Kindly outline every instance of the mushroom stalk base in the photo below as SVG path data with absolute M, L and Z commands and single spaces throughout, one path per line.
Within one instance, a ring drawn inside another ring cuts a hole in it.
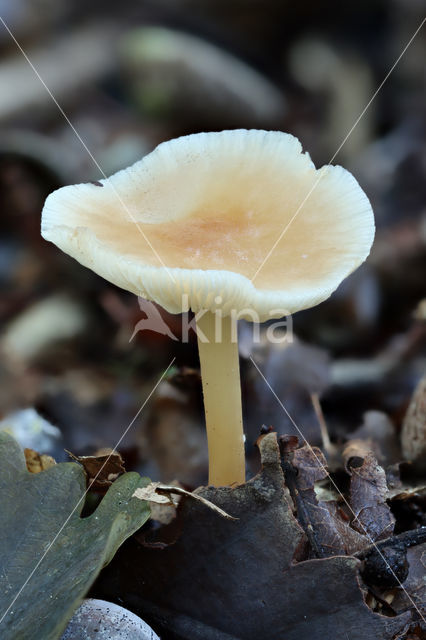
M 197 326 L 202 335 L 198 331 L 198 341 L 207 431 L 209 459 L 209 485 L 224 486 L 245 483 L 245 463 L 239 364 L 238 341 L 232 342 L 232 320 L 230 316 L 222 317 L 207 310 L 197 321 Z M 203 342 L 204 335 L 208 342 Z

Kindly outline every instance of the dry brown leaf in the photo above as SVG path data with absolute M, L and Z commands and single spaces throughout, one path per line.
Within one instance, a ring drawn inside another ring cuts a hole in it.
M 134 537 L 121 550 L 102 574 L 102 584 L 98 582 L 96 596 L 109 599 L 119 592 L 123 594 L 124 605 L 131 602 L 134 612 L 156 623 L 160 636 L 207 640 L 231 638 L 242 640 L 311 640 L 318 638 L 349 638 L 353 640 L 396 640 L 411 619 L 410 611 L 392 618 L 375 614 L 366 606 L 359 582 L 360 560 L 341 556 L 296 562 L 307 539 L 293 514 L 288 491 L 285 485 L 275 433 L 269 433 L 259 440 L 263 468 L 261 472 L 247 483 L 236 487 L 206 487 L 198 490 L 206 497 L 240 518 L 236 522 L 216 517 L 214 513 L 194 500 L 184 500 L 180 509 L 181 525 L 180 536 L 171 544 L 161 548 L 144 545 Z
M 53 457 L 45 454 L 40 454 L 32 449 L 28 448 L 25 448 L 24 451 L 27 469 L 32 473 L 38 473 L 43 471 L 55 465 L 56 463 Z
M 145 487 L 136 490 L 132 497 L 135 497 L 146 501 L 169 506 L 177 506 L 170 494 L 174 494 L 191 498 L 200 502 L 223 517 L 230 520 L 238 520 L 202 496 L 195 493 L 192 493 L 178 486 L 165 485 L 159 482 L 154 482 Z
M 76 456 L 69 451 L 66 451 L 71 458 L 82 465 L 86 473 L 88 484 L 91 490 L 101 492 L 106 491 L 117 478 L 126 471 L 125 469 L 122 457 L 118 452 L 109 449 L 109 453 L 103 453 L 102 455 L 88 456 Z
M 395 523 L 395 519 L 386 501 L 389 495 L 385 472 L 371 451 L 367 449 L 363 441 L 349 441 L 342 454 L 351 477 L 350 488 L 350 503 L 355 516 L 351 526 L 361 533 L 368 536 L 373 541 L 383 539 L 392 535 Z
M 151 519 L 161 524 L 166 525 L 170 524 L 176 517 L 177 513 L 177 506 L 181 499 L 181 496 L 175 495 L 174 497 L 170 496 L 173 501 L 173 505 L 171 502 L 164 503 L 150 502 Z M 182 485 L 176 480 L 173 480 L 171 484 L 178 487 Z M 167 498 L 167 496 L 163 496 Z
M 350 554 L 358 551 L 369 543 L 367 538 L 351 528 L 349 521 L 344 519 L 336 499 L 325 502 L 318 500 L 315 490 L 315 483 L 326 478 L 328 474 L 326 468 L 327 462 L 321 451 L 315 447 L 304 446 L 294 451 L 293 464 L 298 472 L 296 480 L 299 496 L 303 502 L 304 510 L 309 520 L 307 524 L 312 526 L 311 533 L 315 540 L 316 546 L 322 557 L 337 555 Z
M 157 493 L 157 489 L 163 485 L 159 482 L 153 482 L 145 487 L 136 491 L 133 497 L 153 503 L 158 504 L 172 506 L 176 506 L 175 503 L 170 495 L 166 495 L 159 493 Z

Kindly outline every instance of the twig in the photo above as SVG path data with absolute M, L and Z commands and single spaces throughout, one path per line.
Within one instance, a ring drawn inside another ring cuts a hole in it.
M 425 543 L 426 543 L 426 526 L 424 526 L 419 528 L 401 533 L 390 537 L 368 546 L 356 553 L 354 555 L 360 559 L 364 559 L 369 554 L 373 551 L 381 550 L 385 547 L 388 547 L 396 545 L 401 545 L 406 549 L 410 547 Z
M 310 394 L 312 403 L 318 422 L 320 429 L 321 436 L 323 448 L 328 456 L 332 456 L 335 451 L 335 446 L 331 442 L 329 435 L 328 428 L 324 416 L 318 393 L 317 392 L 313 392 Z

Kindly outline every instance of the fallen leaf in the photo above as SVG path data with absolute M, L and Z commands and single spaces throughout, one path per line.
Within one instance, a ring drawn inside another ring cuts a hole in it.
M 56 464 L 54 458 L 46 454 L 40 454 L 32 449 L 28 448 L 24 448 L 24 453 L 27 469 L 32 473 L 38 473 L 46 470 Z
M 236 519 L 214 504 L 197 493 L 192 493 L 178 486 L 164 485 L 159 482 L 153 482 L 143 488 L 138 488 L 133 495 L 133 497 L 150 502 L 171 506 L 177 506 L 175 502 L 171 496 L 171 494 L 175 494 L 193 499 L 200 502 L 205 506 L 225 518 L 232 520 Z
M 166 498 L 167 502 L 161 502 L 161 503 L 150 501 L 150 510 L 151 512 L 150 519 L 163 525 L 167 525 L 171 523 L 175 520 L 177 513 L 177 508 L 181 500 L 181 496 L 176 495 L 172 498 L 173 504 L 168 500 L 167 496 L 162 496 L 159 494 L 155 494 L 162 499 Z M 179 481 L 175 480 L 172 483 L 173 486 L 180 486 Z
M 361 533 L 368 536 L 373 541 L 383 539 L 392 535 L 395 523 L 395 519 L 386 501 L 388 497 L 388 489 L 384 470 L 378 463 L 376 458 L 363 441 L 350 441 L 346 446 L 343 453 L 347 468 L 351 474 L 350 489 L 350 503 L 354 516 L 352 527 Z
M 319 551 L 320 557 L 355 553 L 369 543 L 369 539 L 351 528 L 350 523 L 344 520 L 337 501 L 324 502 L 317 499 L 314 483 L 327 478 L 326 460 L 321 451 L 315 447 L 304 446 L 294 451 L 293 464 L 298 472 L 296 478 L 297 490 L 303 505 L 308 520 L 307 525 L 311 527 L 311 534 L 314 539 L 314 544 Z
M 233 522 L 219 517 L 196 501 L 185 500 L 179 510 L 183 520 L 183 533 L 174 544 L 162 549 L 144 547 L 133 537 L 119 552 L 112 565 L 106 568 L 96 585 L 96 597 L 114 598 L 119 592 L 124 604 L 157 628 L 161 637 L 197 640 L 254 640 L 301 640 L 345 638 L 352 640 L 390 640 L 396 638 L 411 618 L 410 612 L 391 618 L 375 614 L 366 605 L 359 584 L 360 561 L 353 557 L 336 557 L 296 562 L 306 539 L 293 514 L 288 491 L 284 484 L 280 458 L 275 433 L 264 435 L 259 443 L 262 459 L 263 470 L 246 484 L 233 488 L 200 487 L 196 492 L 240 519 Z
M 96 491 L 104 491 L 121 475 L 125 473 L 125 469 L 122 457 L 118 452 L 111 451 L 102 455 L 88 456 L 76 456 L 69 451 L 66 451 L 71 458 L 82 465 L 87 477 L 87 483 L 91 490 Z
M 149 517 L 149 505 L 131 498 L 135 490 L 149 482 L 135 473 L 128 473 L 118 479 L 108 491 L 93 514 L 82 519 L 80 513 L 84 502 L 86 481 L 82 467 L 74 463 L 59 463 L 41 473 L 32 474 L 27 471 L 24 453 L 16 441 L 7 433 L 0 433 L 0 494 L 2 498 L 2 525 L 0 529 L 0 573 L 2 584 L 0 595 L 0 637 L 23 640 L 56 640 L 100 571 L 112 558 L 120 544 L 140 527 Z
M 172 506 L 176 506 L 175 503 L 171 497 L 169 491 L 169 495 L 164 495 L 160 493 L 157 493 L 157 489 L 161 486 L 161 482 L 153 482 L 145 487 L 136 491 L 135 492 L 133 497 L 150 502 L 157 504 Z

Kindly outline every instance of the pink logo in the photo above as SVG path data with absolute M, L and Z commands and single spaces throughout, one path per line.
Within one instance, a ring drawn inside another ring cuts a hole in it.
M 140 309 L 147 317 L 137 322 L 129 342 L 131 342 L 135 336 L 140 331 L 144 331 L 149 330 L 166 336 L 178 342 L 178 339 L 172 332 L 163 319 L 157 307 L 153 303 L 138 296 L 138 301 Z

